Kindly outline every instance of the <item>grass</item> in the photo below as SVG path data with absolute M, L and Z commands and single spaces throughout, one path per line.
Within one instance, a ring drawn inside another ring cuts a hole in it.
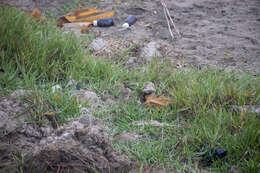
M 59 125 L 71 118 L 79 116 L 79 104 L 71 94 L 76 86 L 66 87 L 71 77 L 81 84 L 83 88 L 94 91 L 101 97 L 116 97 L 119 101 L 105 109 L 93 112 L 94 115 L 105 120 L 111 128 L 110 135 L 116 135 L 126 131 L 135 133 L 139 135 L 138 141 L 126 144 L 118 141 L 114 143 L 116 149 L 143 164 L 155 167 L 171 168 L 179 172 L 199 172 L 199 167 L 195 164 L 202 159 L 197 156 L 206 148 L 225 148 L 228 152 L 227 157 L 215 161 L 209 166 L 203 167 L 203 171 L 222 172 L 229 172 L 229 168 L 234 165 L 238 167 L 244 172 L 257 172 L 260 168 L 260 145 L 260 125 L 259 114 L 240 111 L 233 111 L 232 105 L 242 106 L 247 105 L 260 105 L 260 76 L 255 77 L 245 74 L 239 77 L 234 72 L 224 72 L 217 69 L 205 68 L 201 70 L 190 68 L 176 69 L 169 63 L 155 59 L 152 63 L 141 63 L 138 67 L 131 69 L 124 67 L 124 59 L 120 59 L 120 63 L 112 60 L 102 60 L 94 56 L 88 51 L 83 48 L 82 40 L 73 34 L 64 34 L 60 29 L 56 28 L 52 20 L 47 20 L 40 23 L 31 18 L 28 14 L 8 8 L 1 8 L 0 13 L 0 68 L 5 72 L 0 74 L 0 95 L 6 95 L 17 89 L 29 89 L 33 91 L 33 96 L 21 99 L 34 107 L 32 115 L 38 123 L 42 123 L 44 112 L 54 112 L 58 117 Z M 169 106 L 161 109 L 150 107 L 146 108 L 138 102 L 143 84 L 149 80 L 155 84 L 158 95 L 166 95 L 170 100 Z M 155 120 L 166 124 L 161 127 L 156 127 L 149 125 L 137 126 L 132 122 L 141 121 Z M 123 100 L 122 85 L 132 89 L 131 99 L 126 101 Z M 57 84 L 61 85 L 63 89 L 56 93 L 51 93 L 51 87 Z

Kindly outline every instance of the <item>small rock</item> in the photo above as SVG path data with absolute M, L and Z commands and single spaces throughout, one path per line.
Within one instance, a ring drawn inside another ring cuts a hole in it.
M 116 136 L 115 135 L 115 140 L 120 141 L 126 143 L 133 142 L 137 141 L 138 138 L 138 134 L 128 132 L 124 132 L 120 134 Z
M 154 84 L 152 82 L 149 82 L 145 83 L 143 88 L 142 93 L 140 97 L 141 104 L 142 102 L 143 104 L 146 100 L 145 96 L 149 95 L 156 92 Z
M 107 41 L 100 38 L 95 39 L 90 45 L 90 48 L 94 51 L 96 52 L 106 49 L 106 48 L 108 44 L 108 42 Z
M 158 43 L 157 43 L 153 41 L 149 43 L 146 46 L 141 49 L 141 57 L 147 58 L 147 60 L 151 60 L 152 58 L 156 56 L 160 57 L 162 56 L 158 49 L 159 45 L 158 47 Z
M 142 91 L 144 94 L 148 94 L 148 95 L 156 92 L 155 86 L 152 82 L 148 82 L 144 84 L 144 87 Z

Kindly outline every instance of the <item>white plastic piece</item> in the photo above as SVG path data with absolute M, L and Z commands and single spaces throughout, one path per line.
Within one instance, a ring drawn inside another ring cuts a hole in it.
M 93 25 L 95 26 L 99 25 L 97 23 L 97 20 L 95 20 L 94 22 L 93 20 Z
M 56 85 L 52 87 L 52 92 L 54 93 L 59 90 L 61 90 L 61 86 L 60 85 Z
M 125 23 L 121 26 L 124 28 L 128 28 L 130 25 L 127 23 Z

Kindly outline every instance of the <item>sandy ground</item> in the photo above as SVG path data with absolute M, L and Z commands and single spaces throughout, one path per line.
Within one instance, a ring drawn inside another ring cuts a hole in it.
M 114 37 L 119 38 L 124 38 L 137 41 L 144 44 L 151 41 L 155 41 L 159 43 L 166 43 L 170 53 L 167 53 L 167 58 L 176 59 L 182 59 L 186 62 L 196 65 L 209 65 L 221 67 L 227 70 L 238 69 L 247 71 L 255 75 L 260 73 L 260 0 L 254 0 L 247 1 L 241 0 L 184 0 L 165 0 L 176 25 L 180 31 L 182 36 L 178 39 L 172 41 L 169 34 L 166 21 L 164 16 L 162 7 L 159 0 L 99 0 L 98 7 L 105 10 L 112 9 L 116 10 L 115 23 L 115 27 L 96 29 L 100 31 L 102 36 Z M 31 10 L 36 7 L 44 11 L 48 11 L 57 12 L 58 7 L 67 3 L 69 5 L 70 1 L 60 0 L 48 0 L 44 1 L 38 0 L 4 0 L 6 3 L 24 10 Z M 138 21 L 130 30 L 121 31 L 121 26 L 125 18 L 131 14 L 138 16 Z
M 150 0 L 142 1 L 125 1 L 118 5 L 112 1 L 101 2 L 101 7 L 109 7 L 114 6 L 118 13 L 117 21 L 120 25 L 126 16 L 130 14 L 136 15 L 139 20 L 130 31 L 119 32 L 118 35 L 133 39 L 139 40 L 144 42 L 148 40 L 163 41 L 167 41 L 171 46 L 172 54 L 166 55 L 173 59 L 181 55 L 186 62 L 200 65 L 205 64 L 221 67 L 227 70 L 238 69 L 244 70 L 256 74 L 260 72 L 260 0 L 245 1 L 241 0 L 217 0 L 213 1 L 205 0 L 167 0 L 166 3 L 178 29 L 180 30 L 182 37 L 179 39 L 171 41 L 163 11 L 159 0 L 152 1 Z M 106 34 L 111 33 L 117 33 L 113 28 L 105 31 Z

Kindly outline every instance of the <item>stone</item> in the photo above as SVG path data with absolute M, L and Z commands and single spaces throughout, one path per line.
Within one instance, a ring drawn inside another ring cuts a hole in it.
M 157 57 L 161 57 L 162 56 L 159 50 L 158 51 L 159 46 L 157 42 L 151 41 L 153 42 L 149 42 L 146 46 L 141 49 L 141 57 L 148 59 L 146 60 L 151 60 L 153 58 L 157 56 Z
M 152 82 L 149 82 L 145 83 L 143 88 L 142 93 L 147 94 L 148 94 L 148 95 L 156 92 L 155 86 Z
M 140 97 L 140 102 L 143 103 L 146 101 L 146 97 L 145 99 L 146 96 L 156 92 L 156 90 L 154 84 L 152 82 L 148 82 L 146 83 L 145 83 L 143 88 L 142 93 Z

